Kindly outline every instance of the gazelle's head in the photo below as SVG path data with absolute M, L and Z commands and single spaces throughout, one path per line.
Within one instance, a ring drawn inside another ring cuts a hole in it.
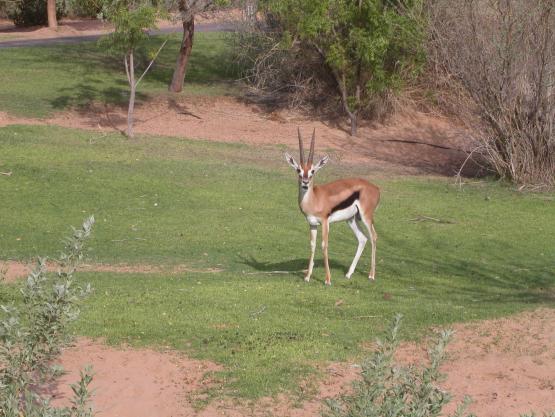
M 329 157 L 325 156 L 317 163 L 313 165 L 315 138 L 315 128 L 312 135 L 309 156 L 306 162 L 304 158 L 304 150 L 303 141 L 301 136 L 300 129 L 298 129 L 298 135 L 300 155 L 300 164 L 289 154 L 285 152 L 285 159 L 293 168 L 297 172 L 299 179 L 299 185 L 306 190 L 312 185 L 312 181 L 315 174 L 329 161 Z

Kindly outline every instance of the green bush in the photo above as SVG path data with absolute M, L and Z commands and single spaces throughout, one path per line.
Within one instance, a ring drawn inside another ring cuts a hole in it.
M 264 79 L 263 85 L 274 92 L 284 89 L 306 90 L 314 88 L 313 78 L 324 76 L 326 84 L 330 84 L 336 91 L 336 100 L 340 101 L 344 113 L 351 121 L 351 135 L 356 135 L 359 117 L 383 101 L 384 97 L 398 90 L 407 82 L 415 79 L 422 71 L 426 58 L 423 46 L 426 32 L 426 21 L 423 9 L 423 0 L 362 0 L 355 2 L 335 0 L 264 0 L 259 4 L 267 19 L 259 25 L 248 26 L 248 30 L 254 29 L 259 38 L 247 38 L 246 40 L 265 40 L 241 53 L 244 62 L 246 52 L 253 53 L 246 59 L 253 62 L 249 79 Z M 279 65 L 285 59 L 294 61 L 315 61 L 312 65 L 293 64 L 295 71 L 291 71 L 291 65 Z M 275 84 L 276 74 L 279 84 Z
M 83 371 L 79 382 L 71 386 L 74 393 L 72 406 L 59 409 L 51 407 L 47 399 L 38 394 L 36 388 L 42 386 L 58 374 L 58 370 L 50 365 L 68 340 L 68 324 L 76 319 L 79 313 L 78 303 L 90 292 L 90 285 L 84 288 L 74 285 L 73 274 L 82 257 L 84 240 L 89 237 L 95 219 L 91 216 L 83 224 L 82 229 L 74 229 L 73 235 L 66 240 L 65 250 L 58 261 L 59 271 L 52 275 L 46 273 L 46 259 L 39 259 L 37 265 L 27 278 L 21 290 L 23 307 L 0 305 L 0 417 L 18 417 L 22 416 L 37 417 L 90 417 L 93 413 L 87 404 L 89 397 L 88 386 L 92 379 L 90 370 Z
M 21 26 L 25 27 L 28 26 L 45 25 L 48 23 L 47 19 L 46 0 L 15 0 L 7 3 L 7 10 L 8 18 L 12 20 L 16 26 Z M 56 0 L 57 19 L 61 18 L 65 13 L 65 0 Z
M 93 0 L 66 0 L 66 9 L 65 11 L 68 16 L 91 17 L 96 18 L 102 10 L 104 3 L 103 1 Z
M 439 368 L 444 358 L 445 348 L 453 334 L 451 330 L 441 332 L 436 343 L 430 348 L 429 353 L 430 364 L 426 367 L 408 366 L 402 366 L 394 364 L 394 355 L 399 343 L 398 335 L 401 321 L 401 315 L 397 315 L 394 319 L 389 333 L 383 341 L 379 341 L 376 351 L 362 365 L 362 380 L 354 384 L 354 392 L 350 395 L 344 395 L 339 398 L 326 401 L 330 412 L 324 413 L 324 417 L 380 417 L 387 416 L 410 417 L 434 417 L 440 415 L 444 406 L 451 400 L 451 394 L 438 388 L 438 383 L 442 378 Z M 467 399 L 457 409 L 455 416 L 463 416 L 464 411 L 471 399 Z

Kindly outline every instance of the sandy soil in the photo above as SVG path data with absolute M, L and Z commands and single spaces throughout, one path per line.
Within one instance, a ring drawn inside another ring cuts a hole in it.
M 105 264 L 79 264 L 79 271 L 88 272 L 104 272 L 150 274 L 156 273 L 173 274 L 178 274 L 187 272 L 196 273 L 216 273 L 223 272 L 222 268 L 205 268 L 207 269 L 192 268 L 186 265 L 165 266 L 159 265 L 148 265 L 136 264 L 132 265 L 122 264 L 111 265 Z M 6 282 L 12 282 L 18 279 L 27 277 L 35 265 L 31 263 L 27 263 L 14 261 L 4 261 L 0 260 L 0 273 Z M 47 271 L 57 271 L 58 267 L 55 263 L 47 263 Z
M 81 339 L 76 345 L 65 350 L 60 362 L 68 372 L 49 390 L 54 394 L 57 405 L 67 403 L 70 392 L 67 385 L 78 378 L 78 369 L 88 364 L 94 366 L 95 376 L 92 386 L 95 391 L 93 403 L 100 417 L 157 417 L 195 416 L 204 417 L 227 416 L 239 417 L 250 416 L 319 416 L 322 400 L 345 390 L 359 374 L 360 367 L 355 364 L 331 364 L 325 370 L 325 377 L 318 387 L 316 396 L 310 401 L 299 403 L 282 395 L 274 399 L 264 399 L 255 404 L 246 405 L 218 399 L 201 410 L 195 410 L 193 403 L 211 383 L 205 373 L 219 369 L 216 365 L 190 359 L 176 352 L 107 347 L 99 342 Z M 468 394 L 475 400 L 469 409 L 481 417 L 517 417 L 522 413 L 533 411 L 538 412 L 555 410 L 555 309 L 540 309 L 503 319 L 479 322 L 455 326 L 456 336 L 448 348 L 449 357 L 442 370 L 449 375 L 441 387 L 453 393 L 457 402 Z M 423 357 L 424 345 L 402 344 L 399 355 L 401 362 Z M 452 411 L 455 405 L 454 401 L 447 411 Z
M 0 18 L 0 41 L 8 40 L 43 39 L 95 35 L 102 34 L 110 31 L 114 28 L 109 24 L 96 19 L 77 18 L 73 19 L 62 19 L 57 29 L 51 29 L 47 27 L 38 26 L 23 28 L 15 26 L 11 20 Z M 213 11 L 201 13 L 195 16 L 195 23 L 199 24 L 210 23 L 222 23 L 237 20 L 241 17 L 241 11 L 236 9 L 221 11 Z M 159 29 L 174 28 L 178 29 L 182 26 L 177 22 L 168 20 L 162 20 L 158 22 Z
M 300 127 L 308 143 L 313 127 L 317 133 L 317 155 L 332 150 L 333 158 L 350 162 L 365 163 L 382 170 L 388 167 L 393 173 L 410 174 L 430 174 L 455 175 L 466 157 L 466 151 L 471 147 L 469 134 L 462 128 L 455 126 L 445 118 L 419 113 L 395 117 L 385 125 L 364 125 L 360 127 L 358 138 L 349 136 L 346 123 L 311 119 L 300 113 L 288 110 L 268 111 L 256 105 L 248 104 L 231 97 L 197 97 L 177 96 L 173 97 L 160 97 L 141 104 L 136 110 L 135 132 L 198 139 L 268 145 L 284 144 L 294 149 L 298 147 L 296 129 Z M 93 130 L 101 132 L 110 131 L 124 132 L 126 127 L 126 109 L 98 105 L 81 112 L 73 111 L 59 113 L 48 119 L 28 119 L 16 118 L 0 112 L 0 126 L 17 123 L 55 125 Z M 468 164 L 465 173 L 475 172 L 476 167 Z

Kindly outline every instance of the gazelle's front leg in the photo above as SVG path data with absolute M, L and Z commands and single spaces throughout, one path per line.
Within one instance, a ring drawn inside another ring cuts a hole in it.
M 307 273 L 304 279 L 308 283 L 310 279 L 312 274 L 314 263 L 315 250 L 316 246 L 317 236 L 317 226 L 310 225 L 310 241 L 311 253 Z
M 322 223 L 322 246 L 324 258 L 324 262 L 326 275 L 325 282 L 326 285 L 331 285 L 331 276 L 328 259 L 328 248 L 329 226 L 329 222 L 326 218 Z

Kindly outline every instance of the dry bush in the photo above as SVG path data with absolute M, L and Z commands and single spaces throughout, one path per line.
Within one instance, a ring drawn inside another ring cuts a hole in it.
M 430 5 L 430 58 L 437 71 L 446 75 L 451 83 L 458 83 L 462 91 L 458 95 L 459 112 L 473 111 L 479 116 L 480 126 L 475 126 L 480 144 L 480 151 L 499 175 L 521 185 L 536 186 L 555 186 L 555 0 L 431 0 Z
M 281 30 L 272 26 L 271 16 L 262 21 L 251 21 L 237 22 L 237 29 L 232 39 L 234 44 L 235 59 L 244 70 L 244 78 L 249 88 L 247 98 L 251 101 L 272 106 L 284 106 L 305 110 L 319 108 L 337 107 L 334 82 L 321 67 L 321 58 L 315 51 L 303 48 L 297 43 L 291 48 L 284 45 Z

